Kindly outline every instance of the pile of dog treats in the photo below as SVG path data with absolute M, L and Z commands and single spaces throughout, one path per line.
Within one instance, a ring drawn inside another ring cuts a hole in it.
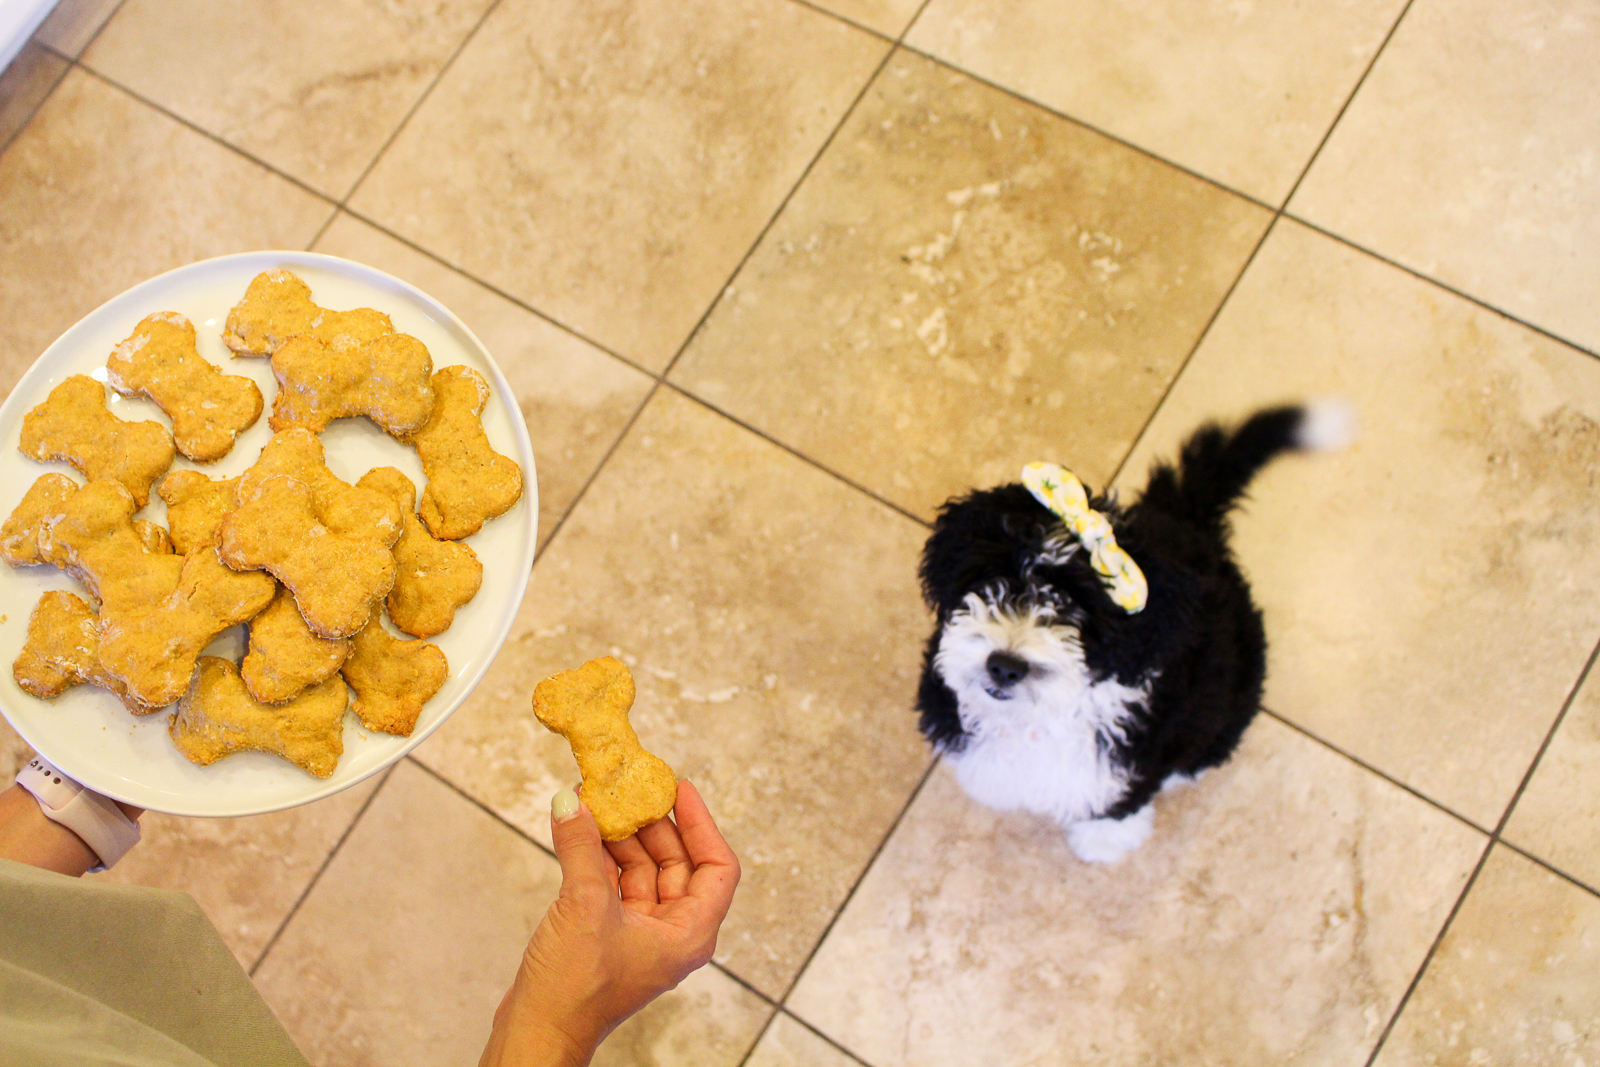
M 264 401 L 254 380 L 228 375 L 198 354 L 194 325 L 173 311 L 150 314 L 108 356 L 105 376 L 117 393 L 153 400 L 173 423 L 128 422 L 110 413 L 101 383 L 83 374 L 66 378 L 25 419 L 19 447 L 34 460 L 68 462 L 88 481 L 48 472 L 37 479 L 0 529 L 0 557 L 13 566 L 54 565 L 77 579 L 94 603 L 67 592 L 46 592 L 33 612 L 13 674 L 22 689 L 47 700 L 80 683 L 103 687 L 139 716 L 176 704 L 168 730 L 181 753 L 201 765 L 245 749 L 276 753 L 319 778 L 332 775 L 340 755 L 347 704 L 368 729 L 409 736 L 424 706 L 450 675 L 443 650 L 423 639 L 444 632 L 481 585 L 483 567 L 465 539 L 522 497 L 522 468 L 491 448 L 479 417 L 491 393 L 481 374 L 462 364 L 434 370 L 429 350 L 374 308 L 332 311 L 318 306 L 304 280 L 276 269 L 257 276 L 227 318 L 223 339 L 237 357 L 269 357 L 278 388 L 268 421 L 273 434 L 251 469 L 223 481 L 192 470 L 168 471 L 177 453 L 203 464 L 223 458 L 261 415 Z M 414 483 L 395 467 L 375 467 L 352 486 L 329 471 L 319 435 L 335 418 L 366 417 L 395 440 L 415 448 L 427 479 L 419 504 Z M 249 648 L 241 663 L 199 655 L 218 634 L 249 622 Z M 154 488 L 168 507 L 168 528 L 135 517 Z M 380 621 L 385 607 L 394 626 L 418 640 L 396 639 Z

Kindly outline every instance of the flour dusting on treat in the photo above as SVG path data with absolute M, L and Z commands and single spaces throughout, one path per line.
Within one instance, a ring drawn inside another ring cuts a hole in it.
M 325 639 L 313 633 L 301 614 L 290 591 L 280 586 L 272 603 L 250 622 L 248 651 L 241 664 L 241 674 L 252 695 L 263 703 L 282 703 L 337 673 L 351 651 L 351 639 Z
M 342 679 L 335 675 L 284 705 L 265 704 L 253 699 L 233 663 L 216 657 L 202 657 L 191 684 L 168 723 L 172 741 L 188 760 L 205 766 L 237 752 L 253 750 L 278 755 L 318 778 L 331 777 L 343 752 L 342 734 L 348 694 Z
M 535 715 L 547 728 L 563 736 L 571 747 L 583 779 L 582 798 L 596 819 L 602 838 L 608 841 L 621 840 L 666 816 L 675 804 L 678 779 L 670 766 L 643 748 L 627 717 L 635 698 L 635 686 L 628 668 L 612 657 L 603 657 L 543 680 L 532 695 Z
M 309 334 L 338 349 L 357 347 L 381 335 L 394 332 L 388 315 L 370 308 L 360 308 L 342 312 L 325 309 L 314 303 L 310 286 L 290 271 L 278 269 L 263 272 L 252 281 L 240 303 L 231 310 L 226 322 L 223 339 L 236 356 L 271 356 L 292 337 Z
M 125 396 L 145 396 L 155 402 L 173 421 L 172 437 L 179 451 L 195 462 L 212 463 L 229 453 L 238 435 L 256 422 L 263 409 L 263 398 L 255 382 L 246 377 L 226 375 L 198 353 L 194 326 L 182 315 L 165 311 L 145 317 L 127 339 L 118 344 L 107 361 L 109 385 Z
M 38 533 L 44 518 L 59 512 L 62 504 L 80 488 L 79 484 L 66 475 L 50 472 L 38 477 L 0 529 L 0 557 L 13 567 L 45 563 L 38 546 Z
M 382 626 L 380 606 L 375 608 L 366 626 L 352 639 L 352 650 L 341 669 L 344 679 L 356 693 L 352 708 L 367 729 L 408 737 L 413 730 L 424 705 L 442 686 L 450 674 L 445 653 L 435 645 L 422 640 L 402 640 L 394 637 Z
M 64 379 L 49 395 L 46 401 L 30 410 L 24 420 L 19 446 L 24 455 L 40 461 L 66 461 L 91 481 L 114 480 L 125 486 L 141 508 L 148 502 L 150 487 L 169 467 L 177 454 L 170 433 L 156 421 L 127 422 L 112 414 L 106 407 L 104 386 L 89 376 L 75 375 Z

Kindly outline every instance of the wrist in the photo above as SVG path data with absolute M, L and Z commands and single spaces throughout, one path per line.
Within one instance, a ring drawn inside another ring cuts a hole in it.
M 14 832 L 7 836 L 8 855 L 62 873 L 76 875 L 113 866 L 141 838 L 136 819 L 142 812 L 89 790 L 37 754 L 17 773 L 15 789 L 34 800 L 35 808 L 31 814 L 26 802 L 11 801 L 6 809 Z M 87 851 L 89 866 L 82 865 L 80 851 L 68 845 L 74 837 Z M 58 829 L 41 824 L 34 814 Z
M 520 973 L 494 1020 L 493 1034 L 479 1067 L 587 1067 L 610 1026 L 591 1024 L 581 1008 L 553 994 L 551 984 L 530 982 Z

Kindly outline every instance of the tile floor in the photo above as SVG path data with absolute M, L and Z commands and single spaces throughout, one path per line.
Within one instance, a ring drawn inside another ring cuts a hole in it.
M 150 817 L 145 845 L 109 878 L 184 888 L 198 898 L 309 1056 L 331 1065 L 472 1063 L 522 943 L 557 884 L 543 813 L 571 762 L 528 716 L 528 690 L 544 673 L 610 651 L 636 667 L 640 732 L 707 794 L 748 872 L 714 963 L 614 1034 L 597 1062 L 641 1065 L 1564 1064 L 1600 1059 L 1600 405 L 1600 7 L 1591 0 L 1146 0 L 1133 4 L 1023 0 L 334 0 L 266 5 L 214 0 L 65 0 L 0 82 L 0 390 L 71 322 L 135 281 L 198 258 L 256 248 L 311 248 L 380 266 L 443 298 L 487 340 L 517 389 L 541 464 L 541 548 L 517 628 L 485 683 L 446 728 L 386 775 L 312 807 L 219 823 Z M 1048 457 L 1128 489 L 1199 420 L 1324 394 L 1355 401 L 1363 434 L 1345 454 L 1280 462 L 1260 479 L 1237 536 L 1273 638 L 1268 708 L 1228 767 L 1159 801 L 1156 838 L 1117 868 L 1083 866 L 1049 825 L 973 807 L 920 743 L 909 707 L 927 618 L 914 583 L 917 551 L 940 500 Z

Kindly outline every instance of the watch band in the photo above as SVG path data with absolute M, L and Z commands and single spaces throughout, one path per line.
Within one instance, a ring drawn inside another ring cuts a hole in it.
M 140 828 L 113 801 L 85 787 L 61 772 L 42 757 L 35 755 L 16 776 L 16 782 L 36 797 L 44 816 L 74 832 L 100 860 L 99 871 L 113 866 L 140 840 Z

